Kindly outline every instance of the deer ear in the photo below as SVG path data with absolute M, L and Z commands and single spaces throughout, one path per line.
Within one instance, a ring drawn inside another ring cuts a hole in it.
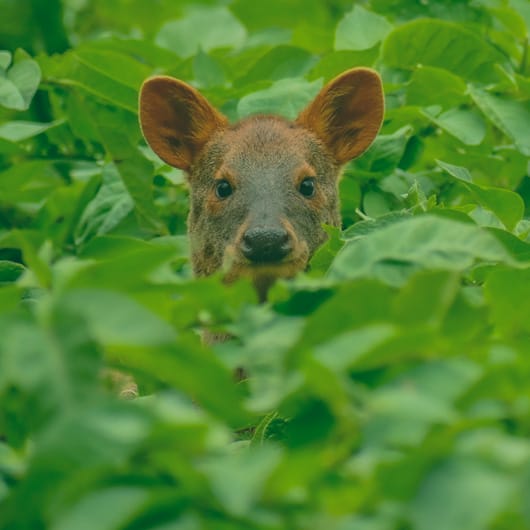
M 327 84 L 296 120 L 299 124 L 315 133 L 339 164 L 343 164 L 363 153 L 370 145 L 375 138 L 380 128 L 384 112 L 384 100 L 381 79 L 375 71 L 365 68 L 355 68 L 345 72 Z
M 139 114 L 142 131 L 146 140 L 155 153 L 165 162 L 180 169 L 189 170 L 197 155 L 216 130 L 227 126 L 227 119 L 215 109 L 211 105 L 196 89 L 179 80 L 165 76 L 158 76 L 146 80 L 141 88 L 139 103 Z

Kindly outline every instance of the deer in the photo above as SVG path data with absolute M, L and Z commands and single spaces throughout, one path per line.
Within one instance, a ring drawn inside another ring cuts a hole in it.
M 150 77 L 141 86 L 139 101 L 139 119 L 144 138 L 153 151 L 166 163 L 185 172 L 190 189 L 190 209 L 187 223 L 193 272 L 199 278 L 221 270 L 226 283 L 242 277 L 250 278 L 260 301 L 265 301 L 270 288 L 276 280 L 291 278 L 305 269 L 316 250 L 326 241 L 327 235 L 322 225 L 341 226 L 338 182 L 344 165 L 367 150 L 381 128 L 384 112 L 384 99 L 381 79 L 373 69 L 358 67 L 346 71 L 326 84 L 294 121 L 277 115 L 252 115 L 233 124 L 195 88 L 181 80 L 166 76 Z

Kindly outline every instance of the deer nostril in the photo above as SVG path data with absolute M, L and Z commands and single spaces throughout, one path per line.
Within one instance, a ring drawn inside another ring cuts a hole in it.
M 243 254 L 246 258 L 255 263 L 268 263 L 279 262 L 289 254 L 292 250 L 292 245 L 290 237 L 286 230 L 282 228 L 255 227 L 247 230 L 243 236 L 240 247 Z

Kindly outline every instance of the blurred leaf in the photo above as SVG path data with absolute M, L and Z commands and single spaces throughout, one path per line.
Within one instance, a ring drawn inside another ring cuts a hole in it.
M 274 48 L 261 57 L 251 68 L 247 73 L 236 81 L 238 85 L 246 85 L 264 80 L 264 79 L 274 81 L 286 78 L 293 78 L 303 76 L 313 65 L 316 61 L 315 57 L 304 49 L 291 46 L 279 46 Z
M 357 5 L 339 22 L 336 29 L 334 49 L 339 50 L 363 50 L 371 48 L 385 37 L 392 28 L 392 25 L 383 17 L 365 9 L 361 6 Z
M 303 109 L 316 95 L 322 85 L 320 80 L 309 82 L 299 78 L 282 79 L 274 83 L 270 88 L 252 93 L 244 97 L 239 101 L 237 109 L 240 118 L 255 114 L 266 114 L 274 112 L 283 116 L 289 119 L 294 119 Z
M 121 346 L 126 345 L 133 346 L 171 344 L 175 339 L 176 333 L 169 324 L 160 319 L 153 313 L 130 297 L 119 293 L 101 289 L 90 289 L 76 288 L 68 291 L 60 300 L 60 306 L 72 312 L 82 315 L 88 323 L 95 337 L 103 344 L 110 346 Z M 108 308 L 113 308 L 109 312 Z
M 0 50 L 0 68 L 3 70 L 7 70 L 12 60 L 12 53 L 6 50 Z
M 229 514 L 240 516 L 248 515 L 263 491 L 266 479 L 271 475 L 281 456 L 280 452 L 272 446 L 262 445 L 251 451 L 241 450 L 233 454 L 225 455 L 209 459 L 203 463 L 202 468 L 209 480 L 213 491 Z M 231 488 L 226 487 L 227 483 L 233 484 Z
M 208 54 L 207 54 L 200 49 L 199 50 L 194 59 L 194 74 L 200 88 L 201 87 L 214 87 L 226 84 L 226 78 L 223 70 L 220 64 Z
M 93 491 L 81 499 L 69 510 L 59 516 L 51 526 L 51 530 L 90 530 L 93 524 L 97 524 L 98 528 L 102 530 L 112 530 L 130 520 L 132 516 L 148 498 L 148 492 L 144 489 L 136 487 L 128 487 L 122 486 Z
M 25 270 L 24 266 L 18 263 L 10 261 L 4 260 L 0 260 L 0 285 L 4 283 L 16 281 Z
M 41 71 L 37 62 L 30 58 L 24 51 L 20 49 L 16 51 L 13 64 L 7 72 L 6 76 L 0 76 L 0 105 L 15 110 L 24 110 L 28 109 L 38 87 L 41 79 Z M 9 63 L 6 56 L 4 54 L 4 62 L 7 62 L 6 67 Z
M 184 18 L 165 23 L 160 30 L 156 38 L 156 43 L 160 46 L 171 50 L 181 57 L 189 57 L 195 54 L 199 48 L 207 52 L 216 48 L 229 47 L 237 47 L 242 44 L 246 36 L 246 30 L 234 15 L 224 6 L 212 7 L 193 6 Z
M 50 123 L 40 123 L 21 121 L 13 121 L 11 122 L 7 122 L 0 125 L 0 138 L 13 142 L 17 142 L 29 139 L 63 123 L 62 121 L 57 121 Z
M 509 495 L 517 485 L 515 479 L 500 472 L 485 462 L 475 459 L 452 458 L 440 463 L 429 475 L 425 480 L 412 506 L 412 518 L 416 528 L 420 530 L 452 530 L 456 528 L 467 528 L 471 530 L 485 530 L 506 505 L 509 501 Z M 469 506 L 479 506 L 483 507 L 479 510 L 472 510 Z M 445 500 L 443 504 L 439 502 L 441 498 Z
M 516 270 L 500 269 L 491 272 L 486 281 L 485 288 L 485 294 L 491 306 L 491 317 L 496 326 L 508 334 L 515 334 L 522 331 L 530 332 L 530 324 L 525 317 L 528 311 L 529 301 L 530 281 L 530 270 Z

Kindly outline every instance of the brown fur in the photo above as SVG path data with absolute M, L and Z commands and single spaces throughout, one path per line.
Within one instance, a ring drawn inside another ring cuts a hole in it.
M 358 68 L 347 71 L 326 85 L 294 122 L 275 116 L 252 116 L 232 125 L 194 88 L 178 80 L 167 77 L 154 77 L 144 82 L 140 97 L 140 120 L 145 138 L 154 151 L 166 162 L 187 172 L 191 189 L 191 205 L 188 223 L 194 273 L 199 276 L 209 275 L 220 269 L 224 270 L 227 282 L 242 276 L 251 277 L 261 299 L 265 298 L 267 291 L 276 278 L 290 277 L 306 267 L 311 255 L 327 239 L 321 224 L 340 226 L 337 184 L 342 165 L 366 150 L 376 136 L 382 121 L 384 106 L 380 78 L 373 70 Z M 315 179 L 314 196 L 308 197 L 301 193 L 300 184 L 307 178 Z M 215 189 L 221 180 L 225 180 L 233 187 L 230 197 L 220 198 Z M 259 254 L 249 254 L 249 246 Z M 286 250 L 278 251 L 281 242 Z

